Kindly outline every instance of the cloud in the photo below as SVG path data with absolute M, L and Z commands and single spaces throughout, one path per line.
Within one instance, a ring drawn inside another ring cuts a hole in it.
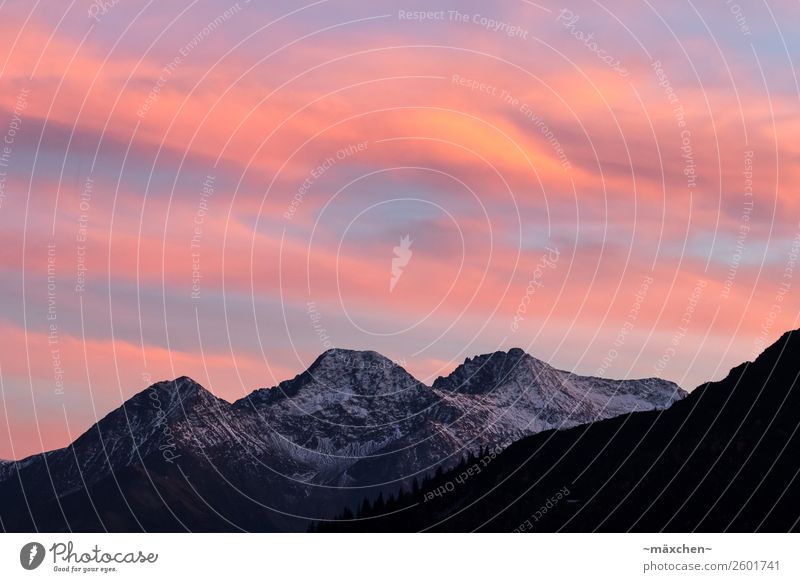
M 34 398 L 43 395 L 47 426 L 60 427 L 64 412 L 53 398 L 46 342 L 49 278 L 55 278 L 64 356 L 71 370 L 70 415 L 75 428 L 92 420 L 88 380 L 105 395 L 96 408 L 104 411 L 141 386 L 144 358 L 152 375 L 206 375 L 202 347 L 213 388 L 227 395 L 285 378 L 301 370 L 323 347 L 306 311 L 309 300 L 316 302 L 337 345 L 384 350 L 424 376 L 444 371 L 468 355 L 518 344 L 565 367 L 591 374 L 603 360 L 644 276 L 654 279 L 634 330 L 643 355 L 622 357 L 609 373 L 647 375 L 674 337 L 698 280 L 708 282 L 683 346 L 705 350 L 702 363 L 684 354 L 663 373 L 692 385 L 749 356 L 755 340 L 793 326 L 797 302 L 787 295 L 781 312 L 763 332 L 791 256 L 797 225 L 798 156 L 795 83 L 787 56 L 765 14 L 750 14 L 755 51 L 725 12 L 711 20 L 712 4 L 702 2 L 690 23 L 636 4 L 612 15 L 597 4 L 578 2 L 572 8 L 592 43 L 556 21 L 557 13 L 528 5 L 461 4 L 468 20 L 406 21 L 392 3 L 329 3 L 305 9 L 289 3 L 246 6 L 207 29 L 231 5 L 218 3 L 143 11 L 121 2 L 95 23 L 82 10 L 46 13 L 20 2 L 4 5 L 0 33 L 13 40 L 0 55 L 0 139 L 14 129 L 7 172 L 0 183 L 0 277 L 7 291 L 0 311 L 15 348 L 3 365 L 11 411 L 27 410 L 13 428 L 29 451 L 35 448 L 25 347 L 35 360 Z M 562 257 L 532 301 L 520 331 L 511 334 L 509 326 L 545 246 L 557 246 Z M 413 256 L 390 294 L 392 248 L 407 234 L 414 240 Z M 525 29 L 525 38 L 483 25 L 476 15 Z M 627 76 L 606 65 L 599 51 L 621 60 Z M 88 342 L 90 371 L 79 376 L 85 358 L 82 337 Z M 81 300 L 91 301 L 91 313 L 80 319 Z M 792 5 L 777 4 L 778 15 L 792 14 Z M 48 264 L 48 245 L 55 245 L 55 265 Z M 66 442 L 59 427 L 51 441 Z

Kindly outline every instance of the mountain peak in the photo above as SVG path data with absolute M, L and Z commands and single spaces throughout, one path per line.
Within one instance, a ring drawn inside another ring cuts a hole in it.
M 167 417 L 177 414 L 182 416 L 184 412 L 198 405 L 204 406 L 222 402 L 208 390 L 188 376 L 183 376 L 170 380 L 165 380 L 154 383 L 134 396 L 124 404 L 126 409 L 156 410 Z M 109 416 L 114 415 L 115 410 Z
M 391 360 L 376 351 L 368 350 L 356 350 L 340 348 L 331 348 L 322 353 L 309 368 L 310 369 L 319 364 L 331 362 L 340 367 L 348 368 L 351 367 L 359 367 L 378 366 L 390 368 L 398 365 Z
M 450 375 L 437 378 L 433 384 L 433 388 L 462 393 L 484 393 L 490 391 L 499 383 L 506 381 L 515 374 L 532 368 L 541 369 L 550 368 L 547 364 L 531 356 L 520 348 L 516 347 L 505 352 L 498 351 L 465 359 L 464 363 L 456 367 Z
M 525 356 L 532 357 L 523 349 L 519 347 L 513 347 L 505 351 L 499 350 L 466 358 L 466 361 L 470 361 L 478 359 L 504 356 L 517 358 Z
M 333 348 L 322 353 L 308 368 L 305 372 L 317 378 L 324 377 L 331 373 L 340 374 L 367 374 L 385 376 L 395 374 L 411 376 L 402 366 L 383 355 L 371 350 L 351 350 L 340 348 Z
M 200 384 L 188 376 L 181 376 L 172 380 L 167 380 L 156 382 L 142 392 L 155 391 L 165 394 L 174 394 L 181 397 L 192 397 L 204 394 L 210 394 L 210 392 Z
M 417 393 L 426 390 L 425 386 L 408 373 L 403 367 L 377 352 L 369 350 L 355 350 L 340 348 L 332 348 L 322 353 L 307 369 L 290 380 L 284 381 L 274 387 L 257 390 L 236 402 L 239 406 L 258 403 L 273 403 L 284 398 L 296 397 L 302 390 L 307 396 L 309 391 L 319 394 L 334 394 L 337 399 L 345 399 L 351 396 L 384 396 L 406 391 Z

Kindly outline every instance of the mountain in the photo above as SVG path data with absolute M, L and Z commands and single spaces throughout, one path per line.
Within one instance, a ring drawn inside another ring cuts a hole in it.
M 446 378 L 438 378 L 430 388 L 376 352 L 334 349 L 324 353 L 303 373 L 274 387 L 257 390 L 233 404 L 220 399 L 188 377 L 154 384 L 111 412 L 69 446 L 0 467 L 0 521 L 8 531 L 233 531 L 280 531 L 305 529 L 311 520 L 330 517 L 334 509 L 410 485 L 416 479 L 456 465 L 466 455 L 483 447 L 502 448 L 515 440 L 545 429 L 570 427 L 636 410 L 663 409 L 686 395 L 676 384 L 660 380 L 618 381 L 582 377 L 557 370 L 518 349 L 470 358 Z
M 233 404 L 236 410 L 258 419 L 262 425 L 253 427 L 254 431 L 271 436 L 276 454 L 297 460 L 307 467 L 306 473 L 294 477 L 307 482 L 322 482 L 337 486 L 345 486 L 353 484 L 346 471 L 361 460 L 377 456 L 396 456 L 401 453 L 400 441 L 406 437 L 417 437 L 428 431 L 430 412 L 436 408 L 438 401 L 436 394 L 395 363 L 375 352 L 358 352 L 338 349 L 325 352 L 302 374 L 273 388 L 258 390 Z
M 0 459 L 0 481 L 4 480 L 8 475 L 14 465 L 14 462 Z
M 336 521 L 316 526 L 322 531 L 487 531 L 724 532 L 783 532 L 800 530 L 800 382 L 800 331 L 789 332 L 754 361 L 735 367 L 723 381 L 704 384 L 666 410 L 633 413 L 560 431 L 549 431 L 519 440 L 500 453 L 483 452 L 375 507 L 365 504 L 357 515 L 363 521 Z
M 480 443 L 488 446 L 554 428 L 562 429 L 635 411 L 667 408 L 675 401 L 684 397 L 686 393 L 675 385 L 656 378 L 621 381 L 579 376 L 556 369 L 516 348 L 507 353 L 498 352 L 469 359 L 446 378 L 438 378 L 433 385 L 434 392 L 458 414 L 447 419 L 449 431 L 459 435 L 462 442 L 469 442 L 481 433 Z

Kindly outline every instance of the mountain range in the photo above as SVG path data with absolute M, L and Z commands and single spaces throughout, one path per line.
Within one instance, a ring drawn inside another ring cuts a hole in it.
M 315 529 L 323 531 L 365 531 L 628 532 L 784 532 L 800 530 L 800 359 L 800 331 L 789 332 L 752 362 L 735 367 L 723 381 L 704 384 L 666 410 L 633 413 L 560 431 L 546 431 L 517 441 L 498 454 L 481 454 L 396 495 L 387 502 L 362 504 L 360 511 L 341 511 L 342 520 L 318 524 Z
M 188 377 L 155 384 L 137 394 L 95 424 L 68 447 L 0 465 L 0 526 L 8 531 L 296 531 L 364 498 L 375 498 L 457 465 L 464 457 L 489 448 L 497 451 L 520 439 L 547 430 L 569 428 L 639 410 L 662 410 L 687 395 L 676 384 L 655 378 L 622 381 L 585 377 L 556 369 L 518 349 L 473 357 L 428 387 L 400 367 L 376 352 L 335 349 L 324 352 L 305 372 L 272 388 L 260 389 L 233 403 L 220 399 Z

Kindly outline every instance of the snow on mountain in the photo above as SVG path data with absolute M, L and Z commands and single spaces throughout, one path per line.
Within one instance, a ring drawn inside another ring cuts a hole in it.
M 665 408 L 686 394 L 673 383 L 656 379 L 620 381 L 583 377 L 555 369 L 518 349 L 471 358 L 428 388 L 399 366 L 376 352 L 335 349 L 323 353 L 305 372 L 272 388 L 258 390 L 232 404 L 218 398 L 188 377 L 154 384 L 99 421 L 69 447 L 39 455 L 14 464 L 0 463 L 0 483 L 19 469 L 30 481 L 48 485 L 59 497 L 113 476 L 121 468 L 142 465 L 150 472 L 173 464 L 209 479 L 224 480 L 243 490 L 267 490 L 291 511 L 309 502 L 309 496 L 325 497 L 328 488 L 384 486 L 433 470 L 439 465 L 450 466 L 478 447 L 501 447 L 524 436 L 552 428 L 564 428 L 633 411 Z
M 248 414 L 254 429 L 269 437 L 270 443 L 282 453 L 300 461 L 312 472 L 319 472 L 322 481 L 333 478 L 335 474 L 360 459 L 386 449 L 405 435 L 424 433 L 430 410 L 438 404 L 436 395 L 401 367 L 377 353 L 336 349 L 325 352 L 302 374 L 273 388 L 258 390 L 233 404 L 236 410 Z
M 462 414 L 460 418 L 447 418 L 450 428 L 464 439 L 476 438 L 480 440 L 517 439 L 543 430 L 568 428 L 577 425 L 613 417 L 633 411 L 663 409 L 686 396 L 686 392 L 673 383 L 654 378 L 639 380 L 613 380 L 580 376 L 556 369 L 516 348 L 507 352 L 498 352 L 469 359 L 445 378 L 437 378 L 432 387 L 440 398 Z M 488 439 L 479 436 L 484 430 L 493 436 Z
M 172 381 L 159 382 L 132 397 L 121 406 L 104 417 L 67 447 L 26 458 L 6 470 L 7 476 L 23 470 L 34 473 L 43 483 L 51 483 L 62 495 L 86 487 L 108 475 L 115 469 L 133 465 L 157 451 L 166 457 L 179 446 L 178 439 L 192 443 L 200 433 L 206 442 L 216 433 L 220 432 L 220 424 L 209 419 L 218 415 L 218 410 L 230 409 L 230 404 L 216 397 L 189 378 L 183 377 Z M 175 431 L 173 427 L 181 419 L 193 428 L 184 431 Z

